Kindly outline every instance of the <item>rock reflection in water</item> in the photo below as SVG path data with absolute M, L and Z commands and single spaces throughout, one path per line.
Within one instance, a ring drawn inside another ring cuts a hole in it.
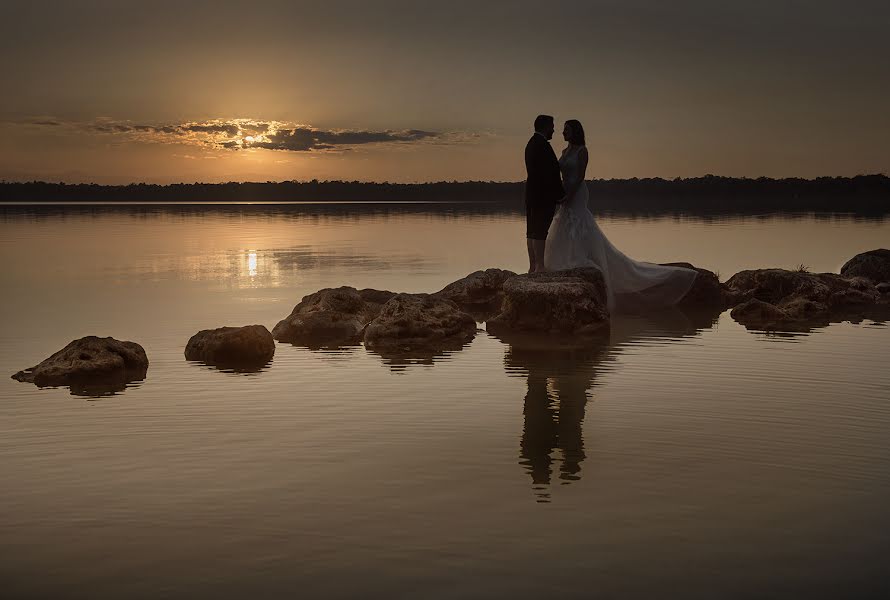
M 643 340 L 692 337 L 713 326 L 719 315 L 718 311 L 696 312 L 670 310 L 641 316 L 623 315 L 612 316 L 610 337 L 582 342 L 567 338 L 519 336 L 501 340 L 508 344 L 504 361 L 508 374 L 523 374 L 527 379 L 527 389 L 523 405 L 524 425 L 520 440 L 520 464 L 529 472 L 538 502 L 549 502 L 554 475 L 564 485 L 580 479 L 583 461 L 587 458 L 583 437 L 583 423 L 587 404 L 598 373 L 620 353 L 624 347 Z M 553 456 L 557 449 L 562 458 Z

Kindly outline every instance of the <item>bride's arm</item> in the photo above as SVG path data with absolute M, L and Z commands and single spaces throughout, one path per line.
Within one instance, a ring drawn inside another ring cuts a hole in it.
M 578 152 L 578 165 L 579 177 L 577 181 L 573 183 L 570 189 L 566 189 L 566 195 L 565 199 L 569 199 L 574 197 L 581 185 L 585 185 L 585 180 L 586 168 L 588 164 L 588 152 L 586 147 L 582 147 Z

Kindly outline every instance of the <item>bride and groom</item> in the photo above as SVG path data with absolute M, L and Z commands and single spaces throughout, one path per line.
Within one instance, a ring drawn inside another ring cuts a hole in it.
M 597 267 L 602 272 L 606 286 L 608 308 L 612 310 L 668 307 L 675 304 L 690 290 L 697 275 L 695 270 L 636 261 L 628 257 L 612 245 L 600 229 L 588 207 L 588 189 L 584 179 L 588 162 L 588 155 L 583 127 L 578 120 L 567 120 L 562 133 L 567 145 L 558 160 L 549 142 L 554 132 L 553 116 L 539 115 L 534 122 L 535 132 L 524 149 L 527 174 L 525 195 L 527 224 L 527 242 L 530 266 L 529 272 L 553 271 L 579 267 Z

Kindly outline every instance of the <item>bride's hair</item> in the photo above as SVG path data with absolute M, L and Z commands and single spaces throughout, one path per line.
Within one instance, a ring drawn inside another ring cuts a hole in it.
M 566 125 L 568 125 L 570 129 L 570 134 L 567 141 L 571 144 L 581 146 L 585 145 L 585 133 L 580 121 L 574 119 L 566 120 Z

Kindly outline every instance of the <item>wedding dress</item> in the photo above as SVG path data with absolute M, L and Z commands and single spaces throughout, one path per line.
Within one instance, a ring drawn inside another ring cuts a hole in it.
M 573 197 L 559 204 L 547 234 L 544 259 L 545 269 L 552 271 L 580 267 L 594 266 L 600 269 L 605 281 L 609 311 L 633 311 L 662 308 L 676 304 L 690 290 L 697 275 L 696 271 L 680 267 L 673 267 L 632 260 L 612 245 L 600 229 L 588 207 L 588 186 L 582 182 Z M 578 153 L 578 148 L 564 154 L 559 161 L 565 189 L 570 190 L 581 177 Z

